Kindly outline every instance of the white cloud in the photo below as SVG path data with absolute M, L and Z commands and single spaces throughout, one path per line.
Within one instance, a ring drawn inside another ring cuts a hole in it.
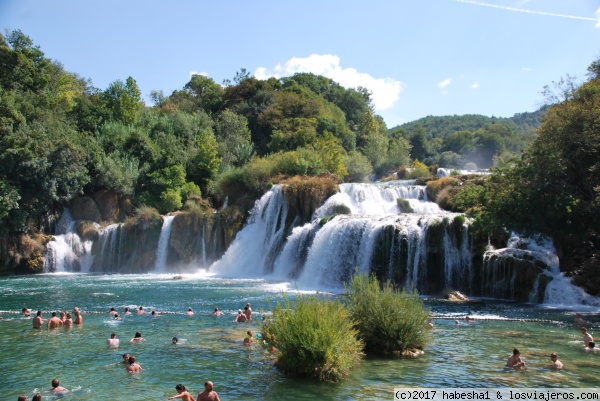
M 471 87 L 473 89 L 477 89 L 481 86 L 477 83 L 479 82 L 476 82 L 472 84 Z
M 254 74 L 255 78 L 263 80 L 272 77 L 279 78 L 292 75 L 296 73 L 313 73 L 317 75 L 321 75 L 331 79 L 346 88 L 356 88 L 360 86 L 366 88 L 372 93 L 371 97 L 376 111 L 385 110 L 391 108 L 398 99 L 400 94 L 404 88 L 404 83 L 390 78 L 375 78 L 368 74 L 359 72 L 354 68 L 345 68 L 341 66 L 339 57 L 334 55 L 322 55 L 314 54 L 304 58 L 294 57 L 287 61 L 282 65 L 278 64 L 271 70 L 264 67 L 257 68 Z
M 595 26 L 595 28 L 600 28 L 600 8 L 598 8 L 598 9 L 595 13 L 596 18 L 597 22 Z
M 197 75 L 201 75 L 207 77 L 208 77 L 208 73 L 204 72 L 190 71 L 189 74 L 189 76 Z
M 441 89 L 443 89 L 450 85 L 451 84 L 451 80 L 452 79 L 448 78 L 438 83 L 438 87 Z

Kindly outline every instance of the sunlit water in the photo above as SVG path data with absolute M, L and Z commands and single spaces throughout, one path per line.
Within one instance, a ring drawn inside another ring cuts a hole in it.
M 289 283 L 214 278 L 208 275 L 190 275 L 175 280 L 172 275 L 83 275 L 69 274 L 0 278 L 0 346 L 3 352 L 0 361 L 0 400 L 14 400 L 19 395 L 49 390 L 52 379 L 56 378 L 71 391 L 63 400 L 163 400 L 176 394 L 175 385 L 181 382 L 195 395 L 202 391 L 204 381 L 212 380 L 222 400 L 358 400 L 393 399 L 393 387 L 596 387 L 600 385 L 600 352 L 590 353 L 583 350 L 580 332 L 573 326 L 574 310 L 487 300 L 480 300 L 459 304 L 430 299 L 424 300 L 435 316 L 431 339 L 424 355 L 416 359 L 367 358 L 343 383 L 321 384 L 306 380 L 287 378 L 273 367 L 270 353 L 261 346 L 248 347 L 241 344 L 247 329 L 260 330 L 259 318 L 248 324 L 235 324 L 232 318 L 249 301 L 256 314 L 270 313 L 269 303 L 289 289 Z M 31 320 L 17 314 L 24 307 L 44 311 L 44 318 L 49 318 L 52 310 L 72 311 L 76 306 L 84 311 L 83 327 L 33 330 Z M 126 306 L 135 311 L 140 305 L 149 311 L 170 312 L 156 317 L 132 315 L 119 322 L 112 321 L 107 311 L 114 306 L 121 315 Z M 502 367 L 514 347 L 519 347 L 528 366 L 522 372 Z M 138 376 L 126 373 L 120 357 L 125 351 L 135 355 L 144 370 Z M 589 331 L 594 335 L 600 328 L 600 318 L 597 309 L 583 310 Z M 467 314 L 474 317 L 525 319 L 529 321 L 480 320 L 473 324 L 454 325 L 454 319 L 461 319 Z M 565 370 L 555 371 L 548 368 L 550 352 L 557 352 Z M 122 343 L 118 349 L 109 349 L 105 341 L 114 331 Z M 128 344 L 136 331 L 141 331 L 146 342 L 138 345 Z M 226 315 L 216 318 L 209 314 L 218 306 Z M 190 306 L 195 312 L 195 316 L 184 316 Z M 178 346 L 170 342 L 175 335 L 181 340 Z M 550 322 L 531 322 L 530 319 L 542 319 Z M 48 394 L 43 399 L 55 399 Z

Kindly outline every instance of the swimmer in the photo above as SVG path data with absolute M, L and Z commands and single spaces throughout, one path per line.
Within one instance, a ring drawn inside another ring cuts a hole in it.
M 66 314 L 63 310 L 61 313 L 60 311 L 60 315 L 59 318 L 61 321 L 63 325 L 64 325 L 66 318 Z
M 194 314 L 194 313 L 192 309 L 193 308 L 189 308 L 187 312 L 185 314 L 189 316 L 195 315 Z
M 43 318 L 42 317 L 42 311 L 38 311 L 32 322 L 33 324 L 33 328 L 36 329 L 41 329 L 44 322 Z
M 77 325 L 82 325 L 83 321 L 83 320 L 80 310 L 79 312 L 79 308 L 74 308 L 74 311 L 75 319 L 73 323 Z
M 113 315 L 117 314 L 117 313 L 114 307 L 111 307 L 109 313 L 109 314 Z
M 63 324 L 59 318 L 57 316 L 56 312 L 52 312 L 52 317 L 48 320 L 47 324 L 47 328 L 49 329 L 53 329 L 58 328 L 58 327 L 63 325 Z
M 187 390 L 183 384 L 179 384 L 175 387 L 178 394 L 178 395 L 170 397 L 167 399 L 169 400 L 177 398 L 181 398 L 184 401 L 195 401 L 193 397 Z
M 31 310 L 27 308 L 23 308 L 22 311 L 22 315 L 23 313 L 24 317 L 31 317 Z
M 52 379 L 52 390 L 49 390 L 53 393 L 58 394 L 63 394 L 69 391 L 65 388 L 60 386 L 59 380 L 58 379 L 54 379 L 53 381 Z
M 470 324 L 472 321 L 473 323 L 473 319 L 471 318 L 467 315 L 466 315 L 464 320 L 466 320 L 464 321 L 468 323 L 466 324 Z
M 243 343 L 245 345 L 250 345 L 254 343 L 254 336 L 252 331 L 250 330 L 248 331 L 247 332 L 247 336 L 244 338 Z
M 578 327 L 583 326 L 583 325 L 585 322 L 583 318 L 582 318 L 580 313 L 576 313 L 574 323 L 575 326 Z
M 139 331 L 135 333 L 135 337 L 130 340 L 130 343 L 134 344 L 136 343 L 140 343 L 146 340 L 142 337 L 141 332 L 140 333 Z
M 63 324 L 66 327 L 71 327 L 73 325 L 72 314 L 67 312 L 65 320 Z
M 144 310 L 143 306 L 140 306 L 136 313 L 139 314 L 145 314 L 146 312 Z
M 455 320 L 454 322 L 456 326 L 461 326 L 461 324 L 459 320 Z
M 177 337 L 173 337 L 172 340 L 172 344 L 176 344 L 178 343 L 178 339 Z
M 558 361 L 557 354 L 555 353 L 551 353 L 550 358 L 552 362 L 552 364 L 551 366 L 556 369 L 561 369 L 564 367 L 562 362 L 559 359 Z
M 519 349 L 515 348 L 514 350 L 513 348 L 513 353 L 508 359 L 506 365 L 507 366 L 515 368 L 524 367 L 525 363 L 521 360 L 520 356 L 521 354 Z
M 112 316 L 114 316 L 113 320 L 120 321 L 124 320 L 120 317 L 119 317 L 118 313 L 116 313 Z
M 583 334 L 583 338 L 584 346 L 588 347 L 589 346 L 589 342 L 593 342 L 594 340 L 592 336 L 588 333 L 587 328 L 583 327 L 581 329 L 581 333 Z
M 136 362 L 136 360 L 135 356 L 129 356 L 128 361 L 128 366 L 126 366 L 126 370 L 131 373 L 134 373 L 139 372 L 143 370 L 141 366 Z
M 242 310 L 238 310 L 238 314 L 234 320 L 234 322 L 245 322 L 247 321 L 247 317 L 246 316 L 243 312 Z
M 33 396 L 32 401 L 41 401 L 42 399 L 42 395 L 39 393 L 38 393 Z
M 590 341 L 588 344 L 588 345 L 589 346 L 584 349 L 589 352 L 594 352 L 598 351 L 598 348 L 595 347 L 595 343 L 594 341 Z
M 151 313 L 152 318 L 153 317 L 157 317 L 155 316 L 157 315 L 155 310 L 154 309 Z
M 125 353 L 122 355 L 123 359 L 122 363 L 126 365 L 129 363 L 128 360 L 130 355 L 127 353 Z
M 220 316 L 224 315 L 223 311 L 222 313 L 218 308 L 215 308 L 214 312 L 212 314 L 216 316 Z
M 197 397 L 197 401 L 220 401 L 219 397 L 217 392 L 213 391 L 213 384 L 210 380 L 205 383 L 205 389 L 203 392 L 199 393 Z
M 128 307 L 125 307 L 124 314 L 127 315 L 131 315 L 131 313 Z
M 27 395 L 21 395 L 18 397 L 18 401 L 27 401 Z
M 117 337 L 115 333 L 112 333 L 110 338 L 108 339 L 107 340 L 107 345 L 111 348 L 118 348 L 120 340 L 115 337 Z
M 244 313 L 248 321 L 251 320 L 252 310 L 250 306 L 250 303 L 247 303 L 245 307 L 245 311 Z

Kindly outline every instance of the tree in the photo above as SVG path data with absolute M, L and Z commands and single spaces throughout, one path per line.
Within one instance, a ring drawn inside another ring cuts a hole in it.
M 128 77 L 125 82 L 118 80 L 111 83 L 108 88 L 104 91 L 103 95 L 108 107 L 112 114 L 112 118 L 125 124 L 131 124 L 136 122 L 139 118 L 145 106 L 141 98 L 141 93 L 136 82 L 132 77 Z
M 221 86 L 214 82 L 214 80 L 208 77 L 202 75 L 194 74 L 189 82 L 185 85 L 184 89 L 191 95 L 196 110 L 203 110 L 210 115 L 217 113 L 220 110 L 222 102 L 223 90 Z
M 251 134 L 248 128 L 248 123 L 245 117 L 228 110 L 224 110 L 219 116 L 215 124 L 215 134 L 218 144 L 219 153 L 223 159 L 223 163 L 229 165 L 239 166 L 248 160 L 249 152 L 252 153 L 248 147 L 253 148 L 251 140 Z

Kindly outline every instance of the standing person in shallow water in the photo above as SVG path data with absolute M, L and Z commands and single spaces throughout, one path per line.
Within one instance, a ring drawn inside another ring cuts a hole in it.
M 593 338 L 588 332 L 587 328 L 583 327 L 582 326 L 581 331 L 583 338 L 584 346 L 587 347 L 589 346 L 589 342 L 593 342 L 594 341 Z
M 143 306 L 140 306 L 136 313 L 139 314 L 145 314 L 146 312 L 144 310 Z
M 145 340 L 142 336 L 141 332 L 137 331 L 139 332 L 136 332 L 134 338 L 133 337 L 130 341 L 130 343 L 134 344 L 144 342 L 142 341 L 146 341 Z
M 183 384 L 179 384 L 175 387 L 178 394 L 178 395 L 170 397 L 167 399 L 169 400 L 177 398 L 181 398 L 184 401 L 195 401 L 193 397 L 187 390 Z
M 47 325 L 48 329 L 53 329 L 58 328 L 58 327 L 63 325 L 63 323 L 57 316 L 56 312 L 52 312 L 51 318 L 48 320 Z
M 71 327 L 73 325 L 72 314 L 67 312 L 65 320 L 63 324 L 66 327 Z
M 133 373 L 142 371 L 143 370 L 140 365 L 136 362 L 136 360 L 135 356 L 131 355 L 133 356 L 129 356 L 128 361 L 128 365 L 126 366 L 126 370 L 129 372 Z
M 32 322 L 34 330 L 35 329 L 41 329 L 44 321 L 42 317 L 42 311 L 38 311 Z
M 212 314 L 216 316 L 220 316 L 224 315 L 223 312 L 222 312 L 217 308 L 215 308 L 214 312 Z
M 74 324 L 78 325 L 82 325 L 83 321 L 83 319 L 80 311 L 79 308 L 75 307 L 74 310 L 75 317 Z
M 217 392 L 213 391 L 213 384 L 210 380 L 205 383 L 205 389 L 203 392 L 199 393 L 197 397 L 197 401 L 220 401 L 219 397 Z
M 247 303 L 245 307 L 245 309 L 244 313 L 248 321 L 250 321 L 251 320 L 252 310 L 250 306 L 250 303 Z
M 247 321 L 247 317 L 246 316 L 243 312 L 242 310 L 238 310 L 238 314 L 234 320 L 234 322 L 245 322 Z

